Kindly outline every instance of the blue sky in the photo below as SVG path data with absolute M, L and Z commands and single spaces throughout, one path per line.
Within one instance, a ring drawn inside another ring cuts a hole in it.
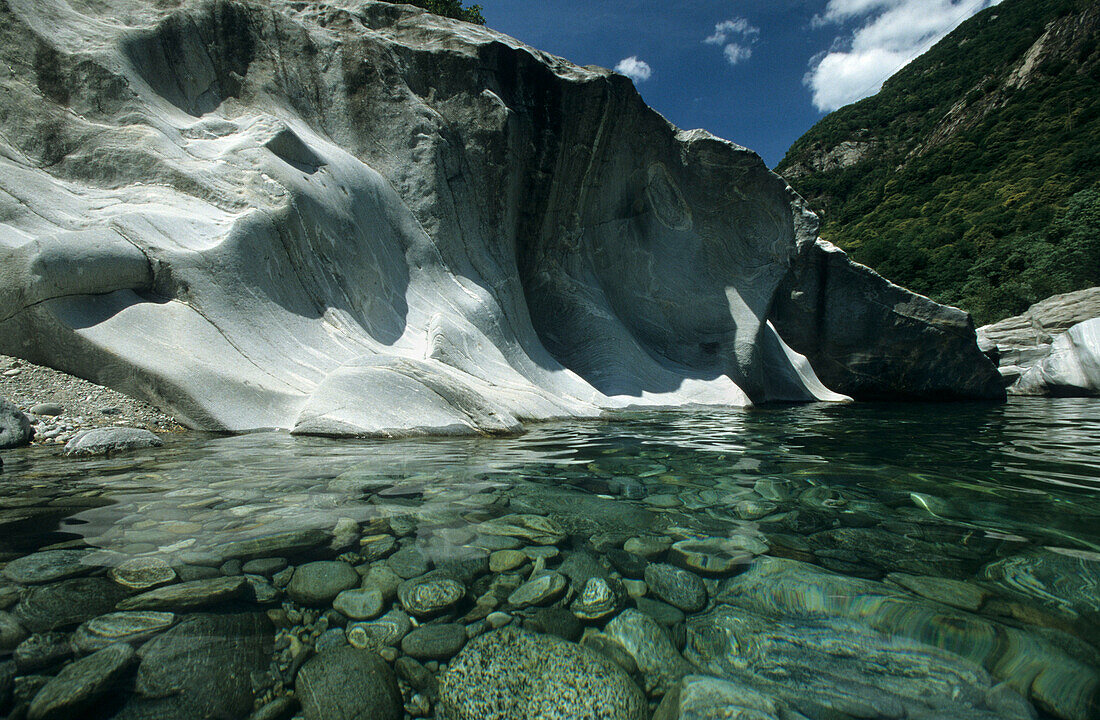
M 700 127 L 758 151 L 771 167 L 779 162 L 789 145 L 829 111 L 878 91 L 882 81 L 971 15 L 1001 0 L 679 0 L 480 0 L 488 26 L 582 65 L 593 64 L 616 69 L 630 76 L 647 102 L 682 129 Z

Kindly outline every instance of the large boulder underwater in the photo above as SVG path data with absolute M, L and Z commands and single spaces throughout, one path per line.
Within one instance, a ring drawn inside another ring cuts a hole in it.
M 393 435 L 516 431 L 526 421 L 597 416 L 614 409 L 893 397 L 999 399 L 1004 396 L 995 368 L 977 349 L 969 316 L 893 285 L 817 239 L 818 221 L 797 194 L 753 152 L 700 130 L 680 131 L 647 106 L 627 78 L 601 68 L 577 66 L 486 28 L 446 19 L 413 7 L 366 0 L 184 0 L 180 2 L 4 0 L 0 8 L 0 350 L 149 400 L 193 428 L 230 431 L 277 427 L 310 434 Z

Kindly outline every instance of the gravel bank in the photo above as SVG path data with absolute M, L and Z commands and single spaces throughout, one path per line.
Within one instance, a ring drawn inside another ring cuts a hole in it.
M 36 429 L 34 443 L 65 443 L 78 431 L 103 426 L 129 426 L 143 428 L 156 432 L 177 432 L 185 429 L 170 416 L 150 405 L 113 390 L 53 369 L 8 356 L 0 355 L 0 396 L 14 403 L 29 416 Z M 55 405 L 55 408 L 41 408 L 40 405 Z M 47 414 L 59 410 L 60 414 Z M 36 407 L 41 414 L 33 413 Z

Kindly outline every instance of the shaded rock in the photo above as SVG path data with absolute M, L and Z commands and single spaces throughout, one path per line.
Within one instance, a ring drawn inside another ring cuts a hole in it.
M 13 658 L 20 674 L 28 674 L 53 667 L 71 658 L 74 653 L 73 645 L 70 641 L 67 633 L 49 632 L 32 635 L 16 647 L 13 654 Z
M 13 650 L 23 642 L 27 637 L 27 632 L 16 617 L 10 613 L 4 611 L 0 611 L 0 653 L 6 653 Z
M 299 672 L 295 684 L 295 692 L 301 702 L 305 720 L 329 720 L 337 718 L 348 720 L 400 720 L 403 716 L 401 697 L 393 671 L 376 653 L 351 647 L 343 647 L 319 654 L 305 663 Z
M 10 580 L 24 585 L 39 584 L 90 574 L 99 568 L 89 560 L 93 551 L 83 550 L 49 550 L 34 553 L 12 560 L 3 570 L 3 575 Z
M 287 567 L 288 562 L 285 558 L 275 557 L 270 558 L 261 558 L 244 562 L 241 569 L 243 573 L 257 575 L 269 578 Z
M 644 577 L 645 568 L 648 564 L 648 560 L 640 555 L 635 554 L 622 549 L 614 548 L 607 553 L 607 558 L 615 568 L 623 577 L 640 580 Z
M 581 636 L 585 628 L 575 615 L 558 606 L 553 606 L 538 609 L 535 613 L 527 622 L 527 626 L 543 633 L 554 635 L 568 641 L 576 642 Z
M 94 652 L 107 646 L 119 642 L 131 644 L 139 644 L 168 629 L 174 624 L 176 617 L 174 613 L 149 611 L 147 612 L 121 612 L 111 613 L 89 620 L 78 627 L 72 638 L 73 644 L 82 652 Z
M 686 612 L 696 612 L 705 607 L 707 600 L 706 586 L 699 577 L 679 568 L 666 564 L 651 564 L 645 569 L 645 581 L 651 593 L 657 597 Z
M 122 600 L 117 605 L 118 610 L 158 610 L 181 611 L 207 607 L 230 601 L 244 596 L 250 586 L 245 578 L 238 576 L 219 577 L 165 586 Z
M 803 245 L 778 288 L 768 316 L 785 343 L 806 358 L 826 387 L 858 399 L 943 398 L 1004 400 L 1004 390 L 995 365 L 979 350 L 970 316 L 959 309 L 944 306 L 885 281 L 871 269 L 851 261 L 842 250 L 823 240 Z
M 53 584 L 32 587 L 16 607 L 15 613 L 24 627 L 33 632 L 43 632 L 74 627 L 85 621 L 114 610 L 117 603 L 125 597 L 126 591 L 104 577 L 69 578 Z
M 743 683 L 700 675 L 689 675 L 668 695 L 652 720 L 671 720 L 703 718 L 743 718 L 747 720 L 782 720 L 793 716 L 785 703 L 776 699 L 772 694 L 763 692 Z
M 634 601 L 638 610 L 652 618 L 659 624 L 666 627 L 670 627 L 683 622 L 685 618 L 685 614 L 677 608 L 666 603 L 646 598 L 639 598 Z
M 402 650 L 412 657 L 422 660 L 448 660 L 460 651 L 466 643 L 467 637 L 464 625 L 452 623 L 424 625 L 414 630 L 404 637 L 401 643 Z
M 30 408 L 31 414 L 39 416 L 58 416 L 63 414 L 64 410 L 62 406 L 56 403 L 38 403 Z
M 71 718 L 90 706 L 101 696 L 112 691 L 113 687 L 129 669 L 135 659 L 134 649 L 124 644 L 115 644 L 67 665 L 57 676 L 50 679 L 34 697 L 27 714 L 29 720 L 59 720 Z
M 437 542 L 432 544 L 427 548 L 429 556 L 437 571 L 454 578 L 464 583 L 469 583 L 489 571 L 489 552 L 480 548 L 441 544 Z
M 126 588 L 137 591 L 145 591 L 171 583 L 176 579 L 176 573 L 164 559 L 153 557 L 137 557 L 126 560 L 108 571 L 108 577 Z
M 271 659 L 273 629 L 266 615 L 258 613 L 229 614 L 195 614 L 182 619 L 177 625 L 143 645 L 139 651 L 141 662 L 138 669 L 134 693 L 116 717 L 120 720 L 193 720 L 200 717 L 245 717 L 251 712 L 253 701 L 250 673 L 266 670 Z
M 29 444 L 33 438 L 35 432 L 28 417 L 19 410 L 17 406 L 5 399 L 0 398 L 0 449 L 20 447 Z
M 354 588 L 360 584 L 360 576 L 350 564 L 339 561 L 316 561 L 301 565 L 295 568 L 292 578 L 286 589 L 287 595 L 293 600 L 304 605 L 315 606 L 329 605 L 339 593 Z
M 511 627 L 487 633 L 470 642 L 440 677 L 440 700 L 444 713 L 455 720 L 483 720 L 490 717 L 502 720 L 525 720 L 530 717 L 545 720 L 564 720 L 581 717 L 596 717 L 608 720 L 645 720 L 649 710 L 641 692 L 622 668 L 591 650 L 549 635 L 537 635 Z
M 78 433 L 65 445 L 64 454 L 68 456 L 85 456 L 104 455 L 131 450 L 163 446 L 163 441 L 149 430 L 125 427 L 110 427 L 108 428 L 97 428 Z

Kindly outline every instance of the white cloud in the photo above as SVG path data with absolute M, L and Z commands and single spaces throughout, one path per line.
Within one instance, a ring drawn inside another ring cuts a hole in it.
M 830 111 L 878 92 L 885 80 L 929 48 L 965 20 L 986 7 L 998 4 L 1001 0 L 828 0 L 825 11 L 813 20 L 815 27 L 858 21 L 858 27 L 848 35 L 837 37 L 833 50 L 811 61 L 811 68 L 805 79 L 813 94 L 813 103 L 819 110 Z
M 722 22 L 715 25 L 715 29 L 713 34 L 705 39 L 703 43 L 720 45 L 725 44 L 729 36 L 734 35 L 746 37 L 759 34 L 759 29 L 753 26 L 744 18 L 734 18 Z
M 630 78 L 636 83 L 644 82 L 652 76 L 652 68 L 645 62 L 641 60 L 636 56 L 631 56 L 621 60 L 614 68 L 615 71 Z
M 723 53 L 732 66 L 750 58 L 752 54 L 751 46 L 756 40 L 760 31 L 745 18 L 732 18 L 715 25 L 713 34 L 704 39 L 704 44 L 719 45 L 723 46 Z
M 730 43 L 725 46 L 723 51 L 728 61 L 731 65 L 735 65 L 742 61 L 750 58 L 752 53 L 751 47 L 734 43 Z

